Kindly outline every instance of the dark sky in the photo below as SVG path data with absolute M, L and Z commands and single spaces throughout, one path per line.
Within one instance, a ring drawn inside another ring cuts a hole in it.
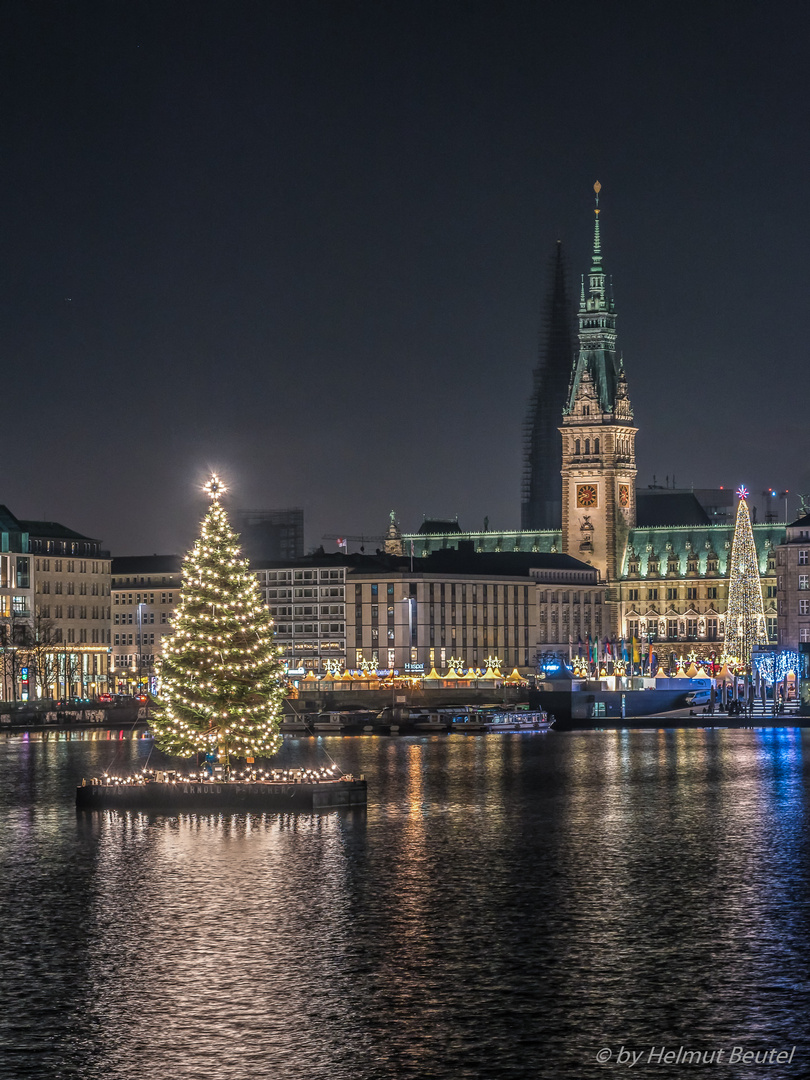
M 522 427 L 535 357 L 548 255 L 561 236 L 576 280 L 588 267 L 594 179 L 600 179 L 605 265 L 614 277 L 620 336 L 637 423 L 640 484 L 675 473 L 679 485 L 748 484 L 810 490 L 806 404 L 810 387 L 807 332 L 810 151 L 806 58 L 810 17 L 804 4 L 417 2 L 13 2 L 0 8 L 0 220 L 2 224 L 0 315 L 4 423 L 2 500 L 20 517 L 50 517 L 104 540 L 115 554 L 170 552 L 188 545 L 203 506 L 197 486 L 213 466 L 233 485 L 232 506 L 304 506 L 308 547 L 326 533 L 382 533 L 392 507 L 407 530 L 427 516 L 457 515 L 463 527 L 519 528 Z

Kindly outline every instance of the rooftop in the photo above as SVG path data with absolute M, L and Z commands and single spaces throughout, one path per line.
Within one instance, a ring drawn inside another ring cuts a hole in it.
M 711 524 L 710 519 L 694 493 L 653 490 L 637 490 L 636 497 L 636 516 L 637 528 L 671 526 L 699 526 Z
M 79 533 L 64 526 L 59 523 L 50 521 L 19 520 L 19 526 L 23 531 L 27 532 L 32 539 L 60 539 L 75 540 L 98 543 L 98 540 Z
M 177 573 L 181 571 L 182 560 L 180 556 L 174 555 L 155 555 L 149 556 L 138 556 L 116 557 L 112 558 L 111 575 L 149 574 L 160 573 Z

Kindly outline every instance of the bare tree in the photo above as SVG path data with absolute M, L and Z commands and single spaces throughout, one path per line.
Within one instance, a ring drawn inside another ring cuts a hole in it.
M 22 668 L 30 666 L 31 659 L 30 648 L 33 636 L 31 624 L 27 617 L 13 613 L 0 623 L 0 666 L 2 670 L 4 700 L 18 702 L 18 685 Z
M 58 661 L 58 652 L 60 648 L 59 635 L 52 620 L 43 616 L 38 606 L 35 612 L 32 639 L 29 647 L 36 684 L 39 690 L 39 696 L 47 698 L 57 683 L 59 666 Z

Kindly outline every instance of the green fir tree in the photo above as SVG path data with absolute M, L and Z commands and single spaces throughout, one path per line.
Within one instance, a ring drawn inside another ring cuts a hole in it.
M 225 488 L 215 475 L 205 487 L 213 502 L 202 522 L 200 536 L 183 561 L 181 594 L 173 621 L 173 635 L 166 637 L 158 668 L 159 683 L 158 702 L 150 725 L 158 749 L 173 756 L 189 757 L 201 753 L 217 753 L 227 763 L 230 758 L 271 757 L 283 741 L 278 731 L 284 694 L 283 673 L 274 641 L 273 623 L 247 559 L 241 557 L 238 540 L 219 501 Z
M 731 554 L 729 574 L 729 596 L 725 632 L 725 655 L 745 665 L 750 665 L 753 648 L 759 645 L 767 645 L 764 610 L 757 554 L 746 499 L 748 491 L 742 486 L 737 493 L 739 500 Z

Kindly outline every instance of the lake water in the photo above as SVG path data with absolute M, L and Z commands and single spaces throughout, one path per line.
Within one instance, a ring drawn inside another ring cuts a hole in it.
M 281 756 L 285 763 L 323 763 L 331 754 L 346 771 L 365 773 L 370 785 L 368 811 L 289 816 L 189 815 L 177 818 L 115 812 L 76 815 L 75 784 L 107 767 L 141 765 L 152 747 L 149 741 L 3 735 L 0 744 L 0 1077 L 5 1079 L 168 1080 L 364 1080 L 377 1077 L 514 1078 L 683 1075 L 691 1065 L 665 1063 L 659 1051 L 724 1052 L 712 1076 L 809 1076 L 810 959 L 808 810 L 810 731 L 762 729 L 286 740 Z M 790 1065 L 726 1064 L 733 1052 L 791 1051 Z

